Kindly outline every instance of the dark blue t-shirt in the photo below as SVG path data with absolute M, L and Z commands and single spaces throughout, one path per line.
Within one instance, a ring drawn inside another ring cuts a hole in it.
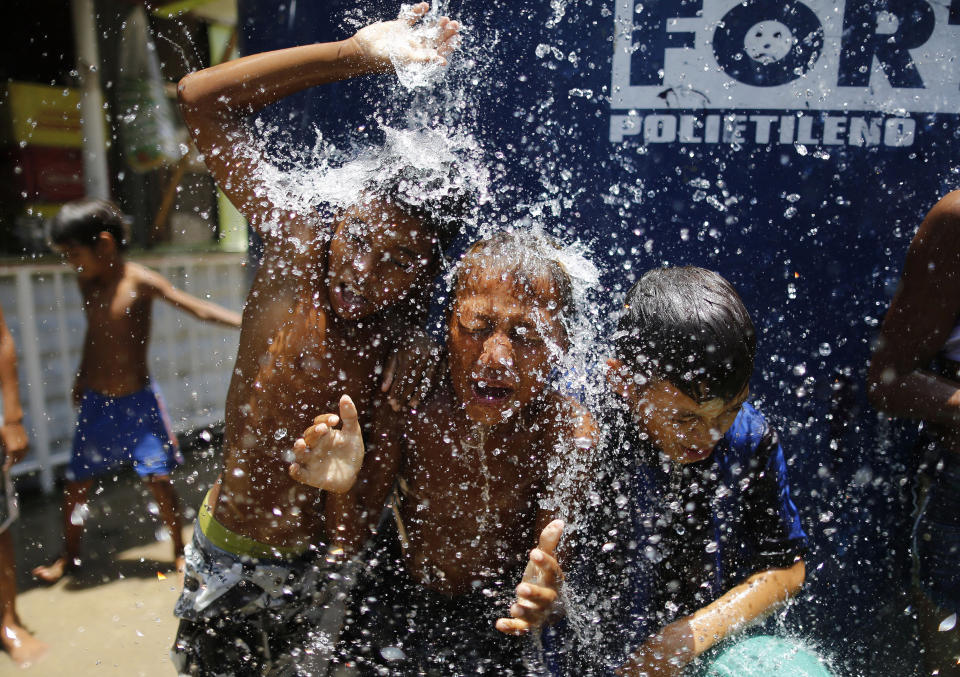
M 586 640 L 577 642 L 568 626 L 547 639 L 552 648 L 565 653 L 575 646 L 576 661 L 588 660 L 575 669 L 567 663 L 566 672 L 603 672 L 599 665 L 616 666 L 659 628 L 706 605 L 756 572 L 792 566 L 804 553 L 808 542 L 790 493 L 786 461 L 776 432 L 752 405 L 744 404 L 730 429 L 705 461 L 685 465 L 673 464 L 640 437 L 631 416 L 625 411 L 613 411 L 605 422 L 607 442 L 597 504 L 589 529 L 595 534 L 569 578 L 576 602 L 569 621 Z

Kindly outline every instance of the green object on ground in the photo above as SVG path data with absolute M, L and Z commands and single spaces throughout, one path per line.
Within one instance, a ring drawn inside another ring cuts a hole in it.
M 811 650 L 795 640 L 765 635 L 761 635 L 744 639 L 724 648 L 714 657 L 707 660 L 705 665 L 695 673 L 701 677 L 833 677 L 824 662 Z

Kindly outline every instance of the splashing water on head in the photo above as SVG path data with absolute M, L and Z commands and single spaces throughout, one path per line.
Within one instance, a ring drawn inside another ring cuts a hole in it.
M 281 167 L 276 164 L 259 163 L 258 167 L 273 203 L 297 213 L 308 213 L 324 208 L 336 212 L 377 199 L 384 199 L 427 219 L 437 232 L 442 246 L 446 247 L 457 234 L 476 226 L 476 206 L 489 200 L 489 175 L 481 160 L 481 151 L 473 137 L 462 132 L 443 129 L 396 129 L 383 125 L 385 140 L 381 146 L 340 150 L 333 147 L 318 135 L 315 145 L 295 158 L 296 168 Z

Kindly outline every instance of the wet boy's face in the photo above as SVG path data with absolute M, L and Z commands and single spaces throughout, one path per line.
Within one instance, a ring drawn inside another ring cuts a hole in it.
M 368 204 L 352 207 L 337 221 L 330 243 L 326 281 L 332 309 L 340 318 L 351 320 L 359 320 L 404 299 L 415 285 L 427 283 L 426 277 L 433 261 L 434 238 L 418 220 L 382 202 L 373 201 Z
M 564 346 L 564 332 L 556 314 L 548 306 L 559 307 L 559 300 L 551 280 L 535 280 L 531 289 L 522 290 L 512 277 L 501 279 L 501 272 L 479 260 L 462 271 L 451 314 L 448 341 L 449 362 L 452 385 L 469 419 L 490 425 L 499 423 L 516 414 L 543 393 L 557 346 Z
M 666 380 L 660 380 L 641 386 L 629 382 L 621 391 L 628 401 L 635 418 L 642 431 L 648 434 L 652 443 L 674 462 L 685 464 L 703 460 L 710 456 L 715 446 L 731 427 L 749 393 L 748 386 L 730 401 L 715 398 L 699 404 Z

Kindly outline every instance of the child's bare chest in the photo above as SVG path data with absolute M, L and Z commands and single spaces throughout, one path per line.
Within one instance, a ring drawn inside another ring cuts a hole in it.
M 528 509 L 535 508 L 546 481 L 544 458 L 541 441 L 525 433 L 499 439 L 486 438 L 474 431 L 459 431 L 453 426 L 421 422 L 412 429 L 406 441 L 403 478 L 413 489 L 420 504 L 417 514 L 452 515 L 471 511 L 475 516 L 484 513 L 496 515 L 501 525 L 522 518 Z
M 143 330 L 150 308 L 150 298 L 137 291 L 136 284 L 119 283 L 116 287 L 105 289 L 94 289 L 84 292 L 84 308 L 88 323 L 88 330 L 91 334 L 117 337 L 138 336 Z

